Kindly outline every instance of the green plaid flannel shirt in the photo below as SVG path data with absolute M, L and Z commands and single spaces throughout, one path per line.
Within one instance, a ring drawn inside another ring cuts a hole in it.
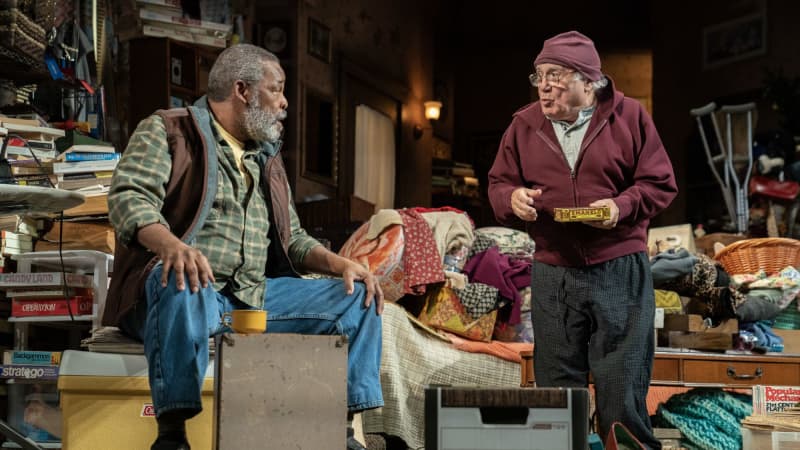
M 231 148 L 209 123 L 217 139 L 216 150 L 219 164 L 217 193 L 203 228 L 197 233 L 195 245 L 208 259 L 216 280 L 214 287 L 219 290 L 227 286 L 229 292 L 245 303 L 255 307 L 262 307 L 265 289 L 265 270 L 270 242 L 267 236 L 269 225 L 267 204 L 259 185 L 261 169 L 256 161 L 258 150 L 252 147 L 245 149 L 244 166 L 257 188 L 251 189 L 238 169 Z M 141 122 L 132 136 L 114 174 L 108 198 L 109 218 L 123 244 L 130 244 L 139 228 L 154 223 L 168 225 L 161 212 L 172 163 L 168 149 L 165 127 L 160 116 L 153 115 Z M 312 247 L 321 244 L 302 230 L 294 207 L 290 204 L 291 234 L 288 255 L 294 267 L 302 267 L 303 260 Z

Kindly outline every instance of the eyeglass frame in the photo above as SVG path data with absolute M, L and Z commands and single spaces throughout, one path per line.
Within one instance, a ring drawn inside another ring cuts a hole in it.
M 563 78 L 566 75 L 577 72 L 577 70 L 569 69 L 564 69 L 562 70 L 552 70 L 548 72 L 542 77 L 539 76 L 539 72 L 536 72 L 529 74 L 528 79 L 532 86 L 538 88 L 543 77 L 546 83 L 553 85 L 559 85 L 559 83 Z

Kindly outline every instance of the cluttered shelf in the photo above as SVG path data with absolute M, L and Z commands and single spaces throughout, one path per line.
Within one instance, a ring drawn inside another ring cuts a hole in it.
M 0 78 L 17 82 L 23 81 L 27 84 L 45 80 L 49 78 L 44 62 L 35 60 L 25 55 L 13 51 L 1 45 L 0 46 Z

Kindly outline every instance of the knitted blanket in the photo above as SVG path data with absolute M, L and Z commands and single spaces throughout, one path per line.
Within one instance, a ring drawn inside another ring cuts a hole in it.
M 716 450 L 740 450 L 742 441 L 740 426 L 741 420 L 753 413 L 748 395 L 730 393 L 718 388 L 696 388 L 684 394 L 673 395 L 668 401 L 659 407 L 656 417 L 656 426 L 661 425 L 679 429 L 685 437 L 687 442 L 683 445 L 689 449 Z

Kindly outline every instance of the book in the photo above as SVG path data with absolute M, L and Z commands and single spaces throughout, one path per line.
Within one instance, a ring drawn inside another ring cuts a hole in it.
M 0 123 L 14 125 L 35 126 L 39 126 L 41 125 L 39 121 L 35 119 L 31 118 L 9 117 L 0 117 Z M 9 127 L 3 125 L 7 128 Z
M 61 351 L 41 351 L 19 350 L 5 350 L 3 353 L 3 365 L 52 365 L 56 366 L 60 364 L 61 356 Z
M 5 230 L 0 230 L 0 239 L 7 243 L 12 244 L 20 242 L 25 243 L 32 243 L 32 236 L 11 231 Z
M 77 130 L 73 129 L 66 132 L 64 136 L 55 141 L 56 148 L 59 153 L 60 154 L 73 147 L 86 145 L 91 147 L 81 147 L 85 149 L 81 151 L 91 151 L 86 149 L 97 147 L 111 148 L 113 153 L 113 145 L 109 142 L 94 138 L 85 134 L 83 134 Z
M 19 251 L 11 254 L 16 254 L 19 252 L 28 252 L 32 251 L 33 246 L 33 242 L 21 242 L 9 244 L 4 241 L 0 241 L 0 248 L 2 248 L 4 254 L 11 251 L 14 250 Z
M 63 161 L 70 162 L 88 161 L 109 160 L 119 160 L 121 156 L 121 153 L 109 152 L 89 152 L 77 151 L 64 154 Z
M 87 161 L 65 162 L 54 162 L 52 171 L 56 174 L 78 173 L 85 172 L 107 171 L 115 169 L 119 161 L 116 159 L 111 160 Z
M 15 288 L 38 287 L 61 287 L 66 280 L 66 286 L 90 288 L 93 286 L 93 276 L 81 274 L 56 272 L 19 272 L 17 273 L 0 274 L 0 289 Z
M 56 155 L 55 144 L 53 140 L 24 139 L 16 136 L 12 136 L 8 140 L 6 151 L 7 156 L 20 156 L 33 157 L 33 155 L 40 159 L 53 159 Z
M 33 247 L 33 242 L 29 240 L 30 241 L 21 241 L 15 240 L 7 241 L 3 237 L 0 241 L 0 248 L 2 251 L 2 253 L 12 254 L 16 254 L 24 252 L 28 252 L 32 251 Z
M 58 377 L 58 366 L 38 366 L 7 364 L 0 365 L 0 378 L 5 379 L 19 379 L 45 381 L 56 381 Z
M 71 296 L 93 297 L 93 291 L 88 288 L 77 288 L 69 287 L 65 292 L 63 287 L 30 287 L 26 288 L 6 289 L 6 296 L 10 298 L 14 298 L 22 300 L 31 299 L 55 299 L 62 298 L 66 296 Z
M 100 141 L 97 143 L 92 143 L 74 144 L 60 151 L 60 153 L 56 156 L 56 160 L 61 161 L 65 160 L 66 156 L 73 153 L 80 153 L 115 154 L 115 148 L 110 144 L 105 144 Z
M 782 412 L 787 408 L 792 407 L 800 403 L 800 386 L 784 386 L 762 385 L 756 385 L 752 387 L 753 415 L 767 415 L 775 413 Z
M 0 118 L 0 124 L 7 129 L 9 133 L 16 133 L 33 139 L 44 140 L 55 137 L 63 137 L 65 134 L 64 130 L 54 128 L 38 126 L 38 122 L 34 121 L 34 125 L 22 123 L 16 123 L 27 119 L 20 119 Z
M 11 157 L 22 156 L 31 157 L 35 156 L 37 158 L 46 160 L 55 158 L 56 154 L 55 150 L 45 150 L 33 148 L 29 148 L 24 146 L 20 146 L 8 145 L 6 149 L 6 153 L 7 157 Z
M 66 190 L 79 190 L 83 188 L 95 186 L 110 186 L 111 182 L 111 177 L 105 177 L 99 178 L 92 176 L 91 177 L 72 179 L 65 179 L 57 183 L 58 188 Z M 92 173 L 87 175 L 93 175 Z
M 30 147 L 34 149 L 43 150 L 55 150 L 55 141 L 48 139 L 49 140 L 26 139 L 16 136 L 11 136 L 8 140 L 8 146 Z
M 73 316 L 92 314 L 93 308 L 93 302 L 92 298 L 80 296 L 75 296 L 66 298 L 38 299 L 34 299 L 20 300 L 12 297 L 11 306 L 11 317 L 54 316 L 69 315 L 71 310 Z
M 52 174 L 33 174 L 31 175 L 23 175 L 15 176 L 14 179 L 18 185 L 29 186 L 49 187 L 53 187 L 58 181 L 56 177 Z
M 181 9 L 181 4 L 180 0 L 137 0 L 138 3 L 151 4 L 149 5 L 163 6 L 168 7 L 175 8 L 179 10 Z
M 41 166 L 37 165 L 11 165 L 11 171 L 14 176 L 21 175 L 40 175 L 45 174 L 45 175 L 53 173 L 52 170 L 52 166 L 45 163 L 44 162 Z
M 172 30 L 165 26 L 144 24 L 142 27 L 142 35 L 152 37 L 165 37 L 184 42 L 198 44 L 218 48 L 225 48 L 227 45 L 227 39 L 206 35 L 192 33 L 188 31 L 176 30 Z
M 144 20 L 148 20 L 156 22 L 161 22 L 169 24 L 176 24 L 183 25 L 221 32 L 226 34 L 232 32 L 232 25 L 188 18 L 189 17 L 182 17 L 151 9 L 145 6 L 144 6 L 139 9 L 139 17 Z

